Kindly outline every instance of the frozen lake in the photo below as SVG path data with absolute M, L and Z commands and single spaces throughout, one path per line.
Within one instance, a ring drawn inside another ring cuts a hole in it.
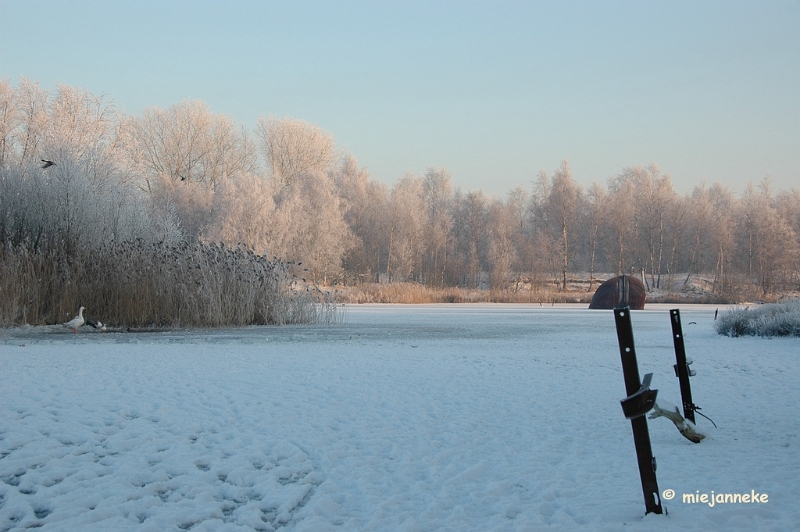
M 0 330 L 0 531 L 38 527 L 42 530 L 540 530 L 544 529 L 635 530 L 789 530 L 800 521 L 800 426 L 797 399 L 800 371 L 798 339 L 720 338 L 712 329 L 715 307 L 680 306 L 688 356 L 694 359 L 693 398 L 720 428 L 698 416 L 698 430 L 708 438 L 697 446 L 684 439 L 667 419 L 649 420 L 660 490 L 675 490 L 675 499 L 662 501 L 670 514 L 645 516 L 630 426 L 619 405 L 625 391 L 612 313 L 578 306 L 498 305 L 349 305 L 345 324 L 145 333 L 104 333 L 40 327 Z M 668 310 L 676 305 L 653 305 L 632 314 L 640 373 L 653 372 L 660 402 L 680 403 Z M 768 493 L 768 502 L 753 504 L 690 504 L 681 495 L 712 493 Z

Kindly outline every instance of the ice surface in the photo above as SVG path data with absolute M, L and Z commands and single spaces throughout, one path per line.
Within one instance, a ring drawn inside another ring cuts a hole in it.
M 344 326 L 254 327 L 213 331 L 110 333 L 32 327 L 0 331 L 0 529 L 81 530 L 570 530 L 791 530 L 800 522 L 800 464 L 797 390 L 800 380 L 798 339 L 724 338 L 713 330 L 714 307 L 683 307 L 685 343 L 698 374 L 692 378 L 693 398 L 720 428 L 698 417 L 698 428 L 709 437 L 697 446 L 685 440 L 666 419 L 649 420 L 660 490 L 674 489 L 678 497 L 664 503 L 670 515 L 645 515 L 630 425 L 618 404 L 625 391 L 612 313 L 567 306 L 483 305 L 350 306 Z M 653 305 L 632 315 L 640 374 L 652 372 L 660 400 L 681 403 L 667 306 Z M 768 493 L 765 504 L 690 504 L 681 501 L 681 493 L 711 493 Z

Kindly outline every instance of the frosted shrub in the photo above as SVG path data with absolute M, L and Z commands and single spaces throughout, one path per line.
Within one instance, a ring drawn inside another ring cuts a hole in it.
M 723 313 L 715 325 L 718 334 L 734 337 L 745 336 L 762 336 L 766 337 L 783 336 L 800 336 L 800 298 L 772 304 L 767 304 L 753 308 L 733 309 Z
M 46 238 L 51 243 L 62 242 L 68 250 L 95 250 L 110 242 L 136 239 L 177 241 L 181 234 L 175 219 L 153 213 L 143 192 L 130 185 L 124 185 L 115 177 L 113 169 L 98 168 L 97 159 L 87 152 L 80 160 L 67 151 L 59 153 L 59 164 L 43 171 L 38 165 L 22 166 L 7 166 L 0 169 L 0 240 L 37 247 Z

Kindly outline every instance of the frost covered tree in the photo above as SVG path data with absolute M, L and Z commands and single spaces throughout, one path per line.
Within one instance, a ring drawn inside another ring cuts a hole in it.
M 532 273 L 532 268 L 535 261 L 536 249 L 533 244 L 534 234 L 533 228 L 534 220 L 532 195 L 523 186 L 518 186 L 508 193 L 505 205 L 513 222 L 512 242 L 517 256 L 517 261 L 512 269 L 516 272 L 515 290 L 521 289 L 523 274 Z
M 59 84 L 48 106 L 47 121 L 42 152 L 50 158 L 57 159 L 59 150 L 67 150 L 78 159 L 91 158 L 102 151 L 111 154 L 114 149 L 116 113 L 113 103 L 107 102 L 104 96 L 94 96 L 84 89 Z
M 283 190 L 303 175 L 314 173 L 325 173 L 333 168 L 338 159 L 333 136 L 319 127 L 302 120 L 287 118 L 263 117 L 258 120 L 256 128 L 263 156 L 267 163 L 270 176 L 277 191 Z
M 656 164 L 652 164 L 646 167 L 628 167 L 624 169 L 620 178 L 630 182 L 633 187 L 633 195 L 636 206 L 636 224 L 639 240 L 637 264 L 650 274 L 649 289 L 659 288 L 664 256 L 664 240 L 666 232 L 669 212 L 675 197 L 670 177 L 662 173 Z
M 709 188 L 709 199 L 711 203 L 710 234 L 710 246 L 713 251 L 712 263 L 707 266 L 706 270 L 714 273 L 713 285 L 715 293 L 731 293 L 734 285 L 733 276 L 733 259 L 736 252 L 735 247 L 735 233 L 734 210 L 736 199 L 731 189 L 717 182 Z
M 296 177 L 290 186 L 281 190 L 275 197 L 276 208 L 274 218 L 273 240 L 271 246 L 271 252 L 279 257 L 302 264 L 309 271 L 313 281 L 325 284 L 338 278 L 342 271 L 342 260 L 354 244 L 354 237 L 344 220 L 343 206 L 340 199 L 335 193 L 335 188 L 329 175 L 318 172 L 310 172 Z
M 587 232 L 589 251 L 589 292 L 593 290 L 595 270 L 601 237 L 601 228 L 605 222 L 603 218 L 607 199 L 607 191 L 599 184 L 595 181 L 589 188 L 587 192 L 587 208 L 585 213 L 587 217 Z
M 124 146 L 127 164 L 138 177 L 137 185 L 149 194 L 160 212 L 176 214 L 188 238 L 195 239 L 207 230 L 212 214 L 214 191 L 227 179 L 238 174 L 257 173 L 257 154 L 254 143 L 243 129 L 237 129 L 233 120 L 226 116 L 212 113 L 203 102 L 185 101 L 165 109 L 147 108 L 140 117 L 131 119 L 123 125 L 120 143 Z
M 629 274 L 634 265 L 634 259 L 638 237 L 638 205 L 636 204 L 635 185 L 631 179 L 626 178 L 624 173 L 609 181 L 608 187 L 609 191 L 605 218 L 607 222 L 608 239 L 607 244 L 608 248 L 614 252 L 614 260 L 617 274 Z
M 425 223 L 425 237 L 426 249 L 424 259 L 425 276 L 427 284 L 434 286 L 445 286 L 445 275 L 448 265 L 448 253 L 451 242 L 451 234 L 453 223 L 451 209 L 452 205 L 452 174 L 444 168 L 438 168 L 430 167 L 422 177 L 423 203 L 427 212 Z
M 573 179 L 571 169 L 568 161 L 564 159 L 548 183 L 545 173 L 540 175 L 540 180 L 546 194 L 542 199 L 540 219 L 548 232 L 550 241 L 556 243 L 559 253 L 559 267 L 561 278 L 562 290 L 566 290 L 567 274 L 570 269 L 570 262 L 574 254 L 573 244 L 572 240 L 578 229 L 579 213 L 583 211 L 583 193 L 581 188 Z
M 759 285 L 764 296 L 776 291 L 793 269 L 793 263 L 799 250 L 795 245 L 797 238 L 790 224 L 781 216 L 773 205 L 769 179 L 764 179 L 758 192 L 751 183 L 745 191 L 740 205 L 739 224 L 739 245 L 746 253 L 739 254 L 746 256 L 747 275 Z
M 8 80 L 0 80 L 0 169 L 4 165 L 12 154 L 15 144 L 15 135 L 18 134 L 17 130 L 19 126 L 19 110 L 16 101 L 17 96 L 15 91 Z
M 503 289 L 511 278 L 512 273 L 519 268 L 518 248 L 515 244 L 517 229 L 517 216 L 515 211 L 516 205 L 509 199 L 506 203 L 496 200 L 491 201 L 488 208 L 488 256 L 487 261 L 489 265 L 491 276 L 491 288 L 496 289 Z M 517 283 L 515 291 L 519 288 Z
M 47 114 L 48 92 L 40 87 L 39 84 L 23 78 L 18 86 L 16 100 L 18 108 L 18 120 L 17 131 L 18 153 L 16 159 L 19 165 L 31 165 L 39 162 L 37 158 L 47 125 Z
M 113 105 L 103 97 L 95 97 L 84 89 L 60 85 L 52 95 L 24 78 L 16 89 L 4 84 L 0 88 L 0 129 L 3 133 L 4 151 L 0 185 L 0 238 L 18 245 L 38 247 L 45 244 L 63 246 L 67 252 L 97 249 L 111 241 L 140 238 L 150 239 L 153 235 L 174 236 L 174 228 L 167 218 L 153 216 L 145 199 L 125 182 L 126 169 L 120 165 L 117 138 L 118 116 Z M 39 159 L 53 160 L 55 164 L 43 169 Z
M 130 164 L 141 174 L 140 187 L 152 194 L 157 194 L 160 188 L 170 184 L 193 183 L 212 190 L 226 178 L 241 172 L 255 173 L 257 169 L 257 155 L 254 143 L 245 130 L 236 127 L 235 122 L 227 116 L 212 113 L 202 101 L 185 101 L 165 109 L 154 107 L 145 110 L 140 117 L 133 118 L 129 124 L 130 134 L 126 145 Z
M 800 289 L 800 190 L 796 189 L 788 191 L 782 191 L 777 194 L 774 202 L 774 206 L 782 220 L 785 220 L 794 235 L 794 240 L 787 241 L 787 249 L 789 257 L 787 267 L 788 267 L 787 276 L 795 289 Z
M 426 214 L 424 202 L 424 191 L 422 178 L 409 173 L 400 179 L 392 188 L 386 215 L 388 219 L 388 241 L 386 267 L 387 278 L 393 281 L 419 280 L 422 273 L 422 257 L 424 250 L 424 229 L 426 221 Z
M 137 189 L 120 183 L 114 179 L 112 162 L 87 156 L 74 158 L 63 152 L 58 165 L 46 172 L 43 181 L 50 192 L 48 213 L 55 218 L 55 225 L 49 232 L 50 236 L 58 234 L 69 250 L 77 246 L 87 249 L 97 249 L 110 242 L 130 241 L 140 239 L 149 242 L 159 241 L 174 242 L 179 238 L 175 221 L 152 212 L 148 199 Z
M 386 227 L 388 222 L 386 214 L 389 200 L 386 186 L 379 182 L 372 180 L 366 168 L 360 168 L 354 156 L 348 155 L 332 173 L 337 195 L 341 199 L 344 210 L 344 219 L 355 238 L 353 247 L 345 257 L 344 266 L 346 270 L 362 279 L 374 279 L 377 273 L 385 271 L 385 259 L 387 251 Z
M 692 274 L 705 271 L 714 251 L 712 241 L 714 226 L 712 222 L 714 213 L 714 207 L 710 190 L 704 184 L 694 188 L 691 193 L 680 202 L 676 209 L 679 214 L 673 233 L 670 237 L 674 249 L 680 248 L 684 255 L 685 270 L 687 275 L 683 285 L 687 284 Z
M 478 191 L 465 194 L 457 193 L 453 200 L 452 214 L 453 222 L 453 238 L 455 246 L 455 256 L 453 262 L 457 264 L 460 272 L 456 272 L 455 278 L 461 285 L 471 288 L 480 287 L 481 273 L 488 270 L 489 232 L 488 201 L 483 192 Z
M 276 236 L 275 211 L 276 207 L 273 198 L 273 191 L 269 181 L 262 177 L 251 173 L 240 173 L 223 181 L 218 187 L 213 197 L 213 222 L 207 228 L 203 236 L 205 240 L 222 242 L 233 247 L 244 244 L 258 254 L 266 255 L 272 251 L 272 243 Z

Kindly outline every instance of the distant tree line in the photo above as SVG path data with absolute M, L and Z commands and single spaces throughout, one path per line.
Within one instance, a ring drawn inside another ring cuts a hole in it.
M 16 86 L 0 81 L 0 240 L 5 247 L 25 245 L 28 250 L 56 243 L 67 252 L 96 253 L 110 242 L 139 241 L 168 244 L 220 242 L 232 247 L 243 246 L 257 254 L 301 264 L 308 281 L 325 285 L 412 281 L 426 286 L 531 290 L 546 284 L 566 289 L 568 278 L 580 274 L 633 273 L 644 276 L 649 289 L 700 274 L 712 278 L 714 293 L 732 294 L 746 285 L 766 295 L 800 288 L 800 190 L 773 191 L 767 178 L 738 195 L 720 183 L 698 185 L 688 195 L 675 192 L 670 178 L 655 165 L 627 167 L 606 182 L 584 187 L 575 180 L 567 160 L 550 174 L 544 172 L 500 199 L 454 187 L 452 174 L 445 168 L 430 168 L 421 175 L 407 173 L 390 186 L 376 180 L 351 155 L 338 149 L 331 134 L 310 123 L 292 118 L 262 117 L 251 132 L 198 101 L 181 102 L 166 109 L 150 108 L 138 116 L 124 115 L 109 101 L 78 88 L 59 85 L 53 93 L 24 78 Z

